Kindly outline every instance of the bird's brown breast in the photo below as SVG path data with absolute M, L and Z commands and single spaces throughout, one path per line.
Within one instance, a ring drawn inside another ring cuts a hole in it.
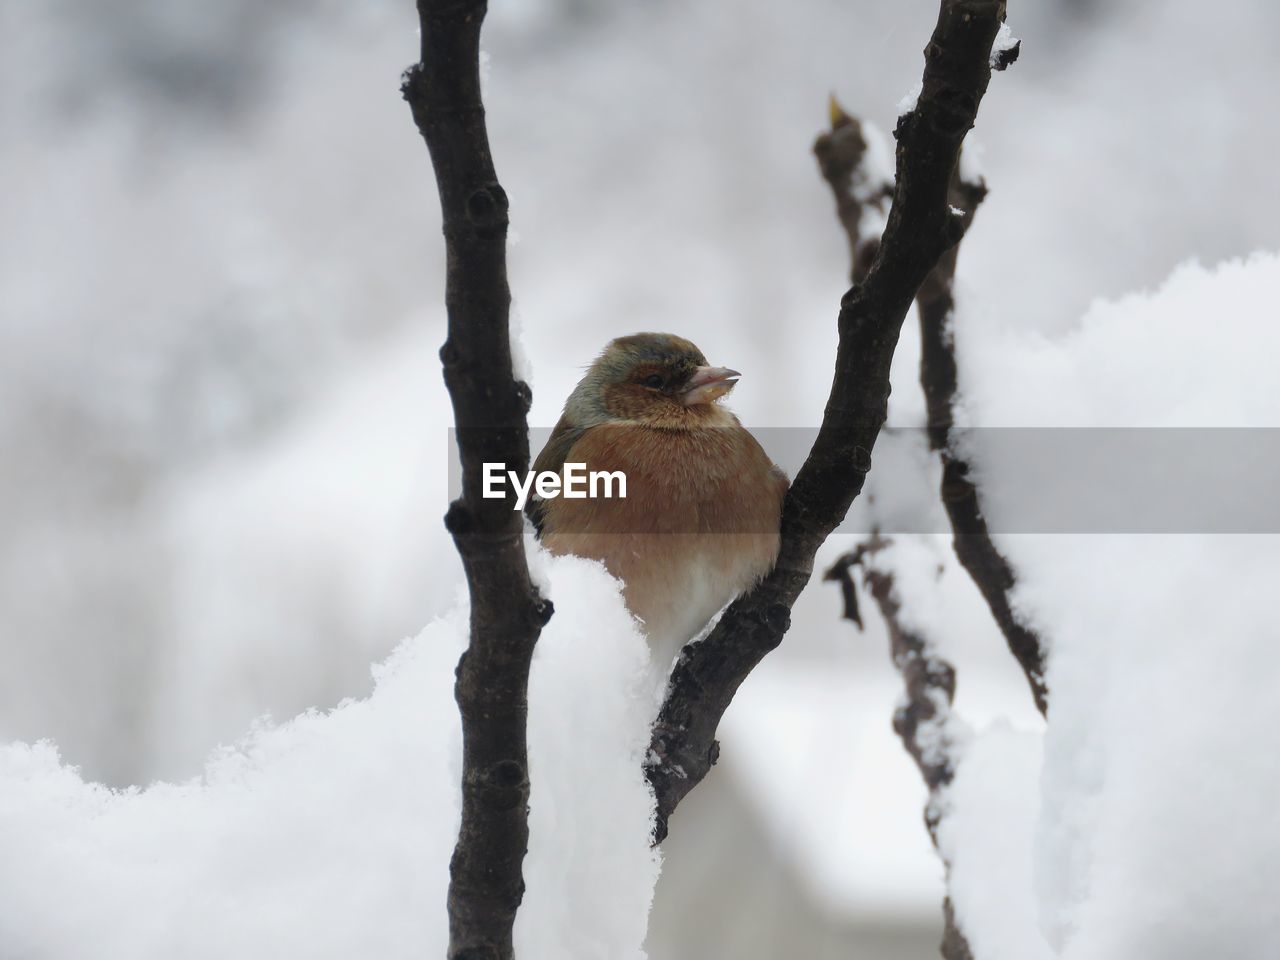
M 780 512 L 787 481 L 752 436 L 725 412 L 727 425 L 689 429 L 661 429 L 624 423 L 595 426 L 581 435 L 567 454 L 566 462 L 585 464 L 588 471 L 620 471 L 626 475 L 626 498 L 551 499 L 545 503 L 543 539 L 549 551 L 599 559 L 623 584 L 627 605 L 643 621 L 651 637 L 678 648 L 727 602 L 765 575 L 777 557 Z
M 570 448 L 565 462 L 585 464 L 586 471 L 621 471 L 626 477 L 626 497 L 571 499 L 560 497 L 545 503 L 547 533 L 776 534 L 786 480 L 749 433 L 739 426 L 667 430 L 627 424 L 604 424 L 586 431 Z

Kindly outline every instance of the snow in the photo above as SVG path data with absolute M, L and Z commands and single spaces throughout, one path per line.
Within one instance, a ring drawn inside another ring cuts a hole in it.
M 283 717 L 368 692 L 368 664 L 385 656 L 393 639 L 410 633 L 453 604 L 463 581 L 459 562 L 441 520 L 448 505 L 450 407 L 435 354 L 444 330 L 429 327 L 396 335 L 365 355 L 366 363 L 338 384 L 303 417 L 259 444 L 252 458 L 223 458 L 165 491 L 158 510 L 161 541 L 174 547 L 164 578 L 170 593 L 162 622 L 167 655 L 157 667 L 156 713 L 167 718 L 150 736 L 151 776 L 184 779 L 199 770 L 199 758 L 216 743 L 233 739 L 261 712 Z M 281 689 L 273 677 L 293 677 L 294 690 Z
M 1035 851 L 1042 926 L 1049 942 L 1068 960 L 1148 955 L 1178 960 L 1212 954 L 1246 959 L 1272 957 L 1280 926 L 1273 895 L 1280 886 L 1280 824 L 1273 801 L 1280 789 L 1280 763 L 1258 735 L 1280 723 L 1280 706 L 1273 692 L 1280 665 L 1275 622 L 1258 602 L 1280 575 L 1280 540 L 1274 537 L 1181 537 L 1068 539 L 1038 561 L 1022 559 L 1028 577 L 1023 599 L 1052 624 L 1056 643 L 1048 677 L 1054 699 L 1045 745 L 1042 811 Z M 1067 603 L 1072 594 L 1092 598 L 1086 606 Z
M 1050 960 L 1053 956 L 1038 929 L 1032 851 L 1038 813 L 1038 780 L 1041 767 L 1042 738 L 1034 732 L 1020 732 L 1002 721 L 991 724 L 978 739 L 968 745 L 956 775 L 946 794 L 945 815 L 938 828 L 939 849 L 950 861 L 952 903 L 974 954 L 987 960 Z
M 749 795 L 760 812 L 771 842 L 796 868 L 793 873 L 811 896 L 827 910 L 855 917 L 911 916 L 919 910 L 916 891 L 939 886 L 942 868 L 932 852 L 919 814 L 925 801 L 917 772 L 891 731 L 890 723 L 900 690 L 890 670 L 857 672 L 849 666 L 773 664 L 765 662 L 740 689 L 722 727 L 723 761 L 751 787 Z M 850 632 L 850 640 L 874 644 L 877 638 L 856 638 L 852 626 L 833 619 L 829 621 L 832 632 Z M 876 770 L 875 788 L 868 789 L 861 773 Z M 673 837 L 679 825 L 673 818 Z M 833 669 L 841 682 L 833 683 Z
M 920 95 L 923 89 L 923 85 L 922 81 L 917 81 L 899 101 L 897 107 L 897 115 L 902 116 L 915 110 Z
M 904 617 L 958 667 L 956 715 L 975 732 L 959 751 L 956 779 L 941 799 L 939 842 L 951 865 L 951 892 L 963 930 L 983 960 L 1118 960 L 1138 955 L 1187 960 L 1207 956 L 1270 958 L 1280 930 L 1272 902 L 1280 884 L 1280 765 L 1261 732 L 1280 726 L 1280 704 L 1272 693 L 1280 667 L 1280 637 L 1265 602 L 1280 574 L 1280 537 L 1178 533 L 1166 535 L 996 535 L 1020 575 L 1014 605 L 1053 642 L 1049 667 L 1051 713 L 1047 726 L 1029 709 L 1030 695 L 945 536 L 899 536 L 880 559 L 895 575 Z M 1152 435 L 1181 436 L 1174 428 L 1273 427 L 1280 419 L 1280 396 L 1269 373 L 1280 337 L 1260 306 L 1280 297 L 1280 257 L 1260 253 L 1210 267 L 1188 262 L 1151 290 L 1093 304 L 1074 327 L 1054 337 L 983 315 L 983 300 L 962 281 L 956 325 L 964 416 L 970 424 L 1030 427 L 1140 427 Z M 871 850 L 855 825 L 890 823 L 888 807 L 918 809 L 924 795 L 905 756 L 872 764 L 867 755 L 876 723 L 887 727 L 898 679 L 854 663 L 852 671 L 828 661 L 797 678 L 767 661 L 744 687 L 727 720 L 767 748 L 767 758 L 744 763 L 777 831 L 836 910 L 892 909 L 896 891 L 924 881 L 923 840 L 887 832 Z M 978 449 L 985 512 L 996 531 L 1014 526 L 1028 494 L 1052 501 L 1055 495 L 1028 483 L 1012 459 L 992 460 L 992 444 Z M 850 642 L 884 651 L 883 627 L 864 600 L 865 638 L 834 622 L 834 598 L 819 612 L 806 592 L 797 608 L 795 634 L 847 631 Z M 931 496 L 937 472 L 921 491 L 887 490 L 869 510 L 890 522 L 910 515 L 912 497 Z M 811 744 L 822 763 L 794 757 L 779 765 L 787 744 Z M 823 769 L 818 788 L 789 788 L 802 769 Z M 1099 474 L 1087 475 L 1081 488 L 1108 499 Z M 1253 496 L 1248 476 L 1237 478 L 1237 497 Z M 914 469 L 889 462 L 887 477 L 910 475 Z M 872 486 L 887 462 L 878 444 Z M 855 772 L 880 770 L 872 790 Z M 1001 662 L 1008 685 L 990 685 Z M 1160 487 L 1183 489 L 1168 476 Z
M 876 124 L 868 121 L 861 121 L 861 130 L 866 147 L 859 166 L 854 172 L 851 185 L 853 195 L 862 202 L 858 226 L 859 236 L 865 240 L 882 236 L 887 223 L 889 202 L 882 196 L 885 185 L 892 187 L 896 178 L 894 151 L 890 140 Z
M 854 918 L 935 915 L 940 901 L 942 869 L 922 822 L 927 796 L 917 769 L 892 730 L 893 713 L 902 696 L 902 681 L 889 659 L 889 641 L 873 601 L 863 596 L 864 634 L 839 619 L 839 591 L 805 590 L 793 613 L 793 627 L 783 645 L 792 644 L 791 658 L 770 655 L 742 685 L 722 724 L 723 758 L 748 783 L 772 842 L 793 863 L 797 877 L 827 911 Z M 894 573 L 906 623 L 923 631 L 957 670 L 956 715 L 946 733 L 963 741 L 965 724 L 982 726 L 1011 717 L 1032 730 L 1039 724 L 1020 675 L 966 573 L 951 561 L 950 537 L 943 536 L 896 536 L 885 560 Z M 856 538 L 838 534 L 825 545 L 814 566 L 820 572 Z M 823 657 L 798 654 L 823 640 L 833 644 Z
M 458 562 L 441 526 L 447 411 L 435 353 L 443 339 L 442 255 L 428 161 L 394 85 L 394 71 L 417 56 L 411 5 L 94 3 L 9 5 L 0 99 L 11 122 L 0 159 L 11 192 L 0 237 L 3 493 L 4 552 L 0 557 L 0 739 L 56 736 L 66 757 L 116 784 L 191 776 L 214 743 L 233 740 L 264 709 L 280 717 L 368 692 L 367 664 L 454 602 Z M 848 284 L 845 246 L 808 152 L 828 89 L 839 87 L 850 110 L 891 126 L 898 92 L 915 82 L 936 6 L 742 2 L 729 20 L 715 2 L 656 8 L 562 0 L 494 4 L 484 40 L 494 59 L 488 99 L 495 155 L 513 206 L 512 282 L 538 377 L 533 424 L 550 427 L 581 368 L 610 336 L 655 327 L 676 330 L 746 375 L 733 406 L 750 427 L 810 425 L 828 396 L 834 306 Z M 981 135 L 991 190 L 961 251 L 961 378 L 973 424 L 1275 426 L 1275 332 L 1261 308 L 1276 298 L 1253 266 L 1226 302 L 1218 281 L 1237 267 L 1179 269 L 1176 294 L 1118 299 L 1133 288 L 1153 290 L 1188 255 L 1211 262 L 1276 243 L 1275 125 L 1257 122 L 1273 109 L 1279 7 L 1264 0 L 1225 6 L 1206 19 L 1197 0 L 1030 4 L 1016 22 L 1030 53 L 992 84 L 961 161 L 972 171 Z M 815 582 L 798 603 L 790 636 L 747 683 L 726 721 L 724 764 L 740 762 L 763 832 L 830 915 L 937 917 L 941 874 L 919 820 L 924 790 L 888 724 L 899 689 L 874 615 L 863 637 L 838 620 L 836 591 Z M 1042 875 L 1048 925 L 1070 950 L 1100 942 L 1098 903 L 1077 882 L 1121 853 L 1105 829 L 1124 807 L 1102 805 L 1036 859 L 1042 754 L 1057 776 L 1055 817 L 1083 799 L 1060 739 L 1041 742 L 1022 678 L 943 537 L 902 540 L 900 588 L 959 669 L 958 711 L 978 730 L 1005 716 L 1017 732 L 985 749 L 979 736 L 958 779 L 1023 812 L 1004 827 L 997 808 L 984 822 Z M 1159 539 L 1143 551 L 1094 540 L 1005 538 L 1023 574 L 1022 605 L 1040 620 L 1059 616 L 1051 598 L 1083 606 L 1140 580 L 1133 604 L 1218 607 L 1219 623 L 1196 619 L 1205 656 L 1184 653 L 1189 631 L 1173 623 L 1168 657 L 1196 664 L 1212 687 L 1245 669 L 1205 660 L 1235 629 L 1268 629 L 1215 596 L 1252 608 L 1269 601 L 1217 589 L 1246 561 L 1274 570 L 1266 545 L 1205 541 L 1203 569 L 1165 579 Z M 979 850 L 956 894 L 981 943 L 1027 944 L 974 905 L 989 890 L 1033 890 L 981 868 L 990 837 L 962 833 L 986 808 L 956 795 L 957 850 Z M 909 449 L 892 470 L 886 437 L 867 485 L 883 515 L 939 525 L 933 482 Z M 921 424 L 916 325 L 908 321 L 894 366 L 891 423 Z M 1098 617 L 1098 681 L 1117 674 L 1132 638 Z M 1162 785 L 1239 776 L 1240 745 L 1217 768 L 1197 759 Z M 1219 881 L 1251 911 L 1269 874 L 1248 878 Z M 1245 842 L 1229 821 L 1209 831 L 1234 856 Z M 878 482 L 920 475 L 919 492 Z M 984 462 L 994 494 L 1004 471 Z M 817 566 L 850 543 L 837 537 Z
M 461 738 L 452 691 L 454 665 L 465 644 L 466 609 L 461 607 L 402 644 L 374 673 L 377 687 L 366 700 L 347 700 L 328 713 L 309 712 L 279 726 L 264 720 L 240 742 L 211 756 L 201 778 L 116 792 L 82 779 L 49 742 L 5 745 L 0 750 L 0 933 L 6 957 L 45 958 L 279 957 L 442 957 L 446 945 L 445 893 L 458 816 Z M 528 891 L 516 925 L 517 950 L 525 957 L 639 957 L 659 862 L 648 846 L 653 804 L 639 764 L 648 739 L 648 704 L 633 692 L 648 656 L 611 578 L 587 560 L 537 558 L 557 598 L 557 611 L 537 648 L 530 683 L 531 840 L 525 870 Z
M 1273 695 L 1280 655 L 1275 619 L 1258 598 L 1268 595 L 1280 574 L 1280 539 L 1275 536 L 1179 535 L 998 537 L 1020 574 L 1016 604 L 1053 639 L 1048 672 L 1052 708 L 1044 738 L 995 725 L 984 730 L 962 760 L 941 837 L 954 862 L 953 896 L 978 956 L 1112 960 L 1139 955 L 1184 960 L 1211 955 L 1253 960 L 1273 956 L 1280 925 L 1273 898 L 1280 885 L 1280 822 L 1273 801 L 1280 792 L 1280 764 L 1262 732 L 1280 726 L 1280 701 Z M 1010 334 L 1002 349 L 979 351 L 961 371 L 972 418 L 981 422 L 1016 419 L 1084 425 L 1274 424 L 1280 413 L 1280 396 L 1250 379 L 1264 376 L 1277 334 L 1258 307 L 1280 295 L 1280 259 L 1261 254 L 1212 269 L 1183 265 L 1155 292 L 1094 305 L 1076 330 L 1056 340 Z M 1001 471 L 984 473 L 984 509 L 998 528 L 1007 504 Z
M 985 150 L 980 139 L 975 131 L 971 131 L 966 137 L 962 149 L 959 162 L 960 176 L 964 183 L 974 184 L 985 182 L 985 168 L 984 164 Z
M 1000 26 L 992 46 L 990 64 L 994 69 L 999 63 L 1002 55 L 1016 47 L 1021 42 L 1013 34 L 1007 23 L 1003 22 Z
M 952 863 L 952 896 L 976 955 L 1001 960 L 1114 960 L 1141 955 L 1181 960 L 1212 956 L 1262 960 L 1273 956 L 1280 925 L 1273 894 L 1280 886 L 1280 821 L 1273 801 L 1280 787 L 1280 762 L 1259 736 L 1280 722 L 1273 684 L 1280 666 L 1274 622 L 1256 602 L 1280 574 L 1280 539 L 1268 536 L 1092 537 L 1018 538 L 1014 556 L 1023 582 L 1018 600 L 1049 630 L 1054 642 L 1050 663 L 1051 713 L 1044 736 L 998 724 L 987 727 L 964 753 L 939 838 Z
M 861 176 L 854 186 L 860 199 L 867 200 L 869 192 L 877 192 L 885 184 L 893 185 L 896 178 L 894 146 L 891 138 L 874 122 L 863 120 L 861 124 L 861 130 L 866 147 L 858 172 Z
M 1268 321 L 1267 306 L 1280 288 L 1280 254 L 1259 251 L 1246 258 L 1229 259 L 1210 269 L 1193 260 L 1182 264 L 1152 290 L 1094 302 L 1073 327 L 1052 338 L 1011 323 L 985 337 L 959 337 L 960 360 L 964 368 L 964 401 L 972 413 L 970 422 L 984 426 L 1051 427 L 1280 427 L 1280 392 L 1275 389 L 1272 360 L 1280 351 L 1280 329 Z M 965 290 L 959 323 L 969 326 L 985 306 L 979 291 Z

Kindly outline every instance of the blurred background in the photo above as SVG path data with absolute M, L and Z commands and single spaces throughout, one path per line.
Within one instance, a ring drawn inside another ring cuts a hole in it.
M 429 159 L 398 93 L 399 71 L 417 57 L 416 16 L 409 0 L 221 0 L 0 0 L 0 740 L 52 738 L 85 775 L 116 786 L 197 776 L 210 749 L 235 740 L 263 713 L 282 718 L 370 691 L 369 665 L 456 600 L 460 578 L 443 528 L 449 415 L 435 354 L 443 339 L 442 246 Z M 512 203 L 511 283 L 536 397 L 531 423 L 549 428 L 582 368 L 610 337 L 649 328 L 678 332 L 746 375 L 731 404 L 750 427 L 814 426 L 826 397 L 847 249 L 808 148 L 825 121 L 828 92 L 886 132 L 920 72 L 936 0 L 737 0 L 493 0 L 485 37 L 487 98 L 495 158 Z M 991 193 L 965 243 L 960 272 L 972 343 L 1012 328 L 1051 338 L 1069 330 L 1091 300 L 1153 286 L 1185 258 L 1213 261 L 1279 245 L 1273 112 L 1280 8 L 1264 0 L 1235 0 L 1208 13 L 1194 0 L 1043 0 L 1009 5 L 1022 60 L 994 80 L 975 131 Z M 802 598 L 788 642 L 750 679 L 726 721 L 724 763 L 674 819 L 649 942 L 654 960 L 701 956 L 930 957 L 939 929 L 940 872 L 920 821 L 924 790 L 889 726 L 898 686 L 878 623 L 860 635 L 840 620 L 837 592 L 816 582 Z M 970 720 L 1037 724 L 1020 676 L 964 580 L 945 592 L 957 627 L 947 649 L 960 668 L 960 707 Z M 917 340 L 909 323 L 897 360 L 891 422 L 918 425 Z

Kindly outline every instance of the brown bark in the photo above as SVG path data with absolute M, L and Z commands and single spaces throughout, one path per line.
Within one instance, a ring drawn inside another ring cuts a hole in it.
M 1016 582 L 1012 566 L 995 545 L 981 510 L 978 492 L 970 477 L 971 464 L 954 446 L 952 434 L 958 377 L 955 349 L 953 284 L 958 246 L 943 256 L 917 296 L 921 336 L 920 380 L 926 402 L 930 448 L 939 453 L 943 469 L 940 494 L 954 534 L 953 545 L 957 557 L 982 594 L 1011 651 L 1022 668 L 1039 712 L 1047 712 L 1048 690 L 1045 678 L 1044 646 L 1039 635 L 1014 613 L 1009 599 Z M 957 175 L 952 185 L 952 204 L 963 211 L 966 229 L 987 190 L 983 184 L 963 183 Z
M 522 519 L 512 500 L 482 498 L 482 463 L 492 460 L 524 473 L 529 463 L 527 420 L 531 391 L 513 375 L 508 326 L 510 298 L 506 271 L 507 197 L 497 179 L 489 146 L 479 81 L 479 36 L 487 5 L 481 0 L 418 0 L 422 59 L 405 73 L 402 91 L 431 155 L 440 201 L 447 252 L 446 283 L 448 334 L 440 356 L 452 405 L 462 469 L 462 492 L 444 518 L 463 562 L 470 596 L 470 642 L 457 668 L 455 693 L 463 722 L 462 824 L 450 867 L 448 956 L 454 960 L 510 960 L 513 956 L 512 927 L 523 893 L 522 863 L 528 843 L 527 684 L 533 647 L 553 608 L 530 582 L 523 544 Z
M 915 109 L 899 118 L 897 129 L 897 177 L 887 227 L 866 276 L 843 297 L 838 318 L 839 341 L 832 388 L 816 441 L 790 488 L 783 510 L 781 551 L 775 568 L 757 587 L 731 604 L 707 638 L 687 648 L 676 667 L 654 730 L 646 773 L 657 798 L 656 843 L 666 835 L 669 817 L 684 796 L 702 780 L 718 756 L 715 729 L 740 684 L 760 660 L 779 643 L 789 626 L 791 607 L 811 576 L 816 550 L 841 521 L 863 486 L 874 443 L 886 416 L 890 365 L 904 318 L 920 286 L 943 253 L 958 241 L 963 227 L 948 207 L 948 189 L 964 136 L 972 126 L 990 78 L 992 44 L 1005 12 L 1005 0 L 941 0 L 938 22 L 926 48 L 922 91 Z
M 869 145 L 860 121 L 846 112 L 832 95 L 830 102 L 831 130 L 815 139 L 813 150 L 823 177 L 830 187 L 836 203 L 837 217 L 845 233 L 849 248 L 851 283 L 861 283 L 869 270 L 879 245 L 879 233 L 864 235 L 863 223 L 868 207 L 882 213 L 893 197 L 893 183 L 877 175 L 874 163 L 868 162 Z
M 889 635 L 891 659 L 903 679 L 904 697 L 894 715 L 893 725 L 906 750 L 915 762 L 928 791 L 924 821 L 936 849 L 943 793 L 954 777 L 951 710 L 956 688 L 956 672 L 921 632 L 902 623 L 900 602 L 893 574 L 879 563 L 876 556 L 891 542 L 875 535 L 836 561 L 823 578 L 840 583 L 847 596 L 856 593 L 852 570 L 861 568 L 863 583 L 871 594 L 883 618 Z M 943 902 L 944 934 L 940 951 L 945 960 L 972 960 L 971 949 L 959 926 L 949 896 Z M 846 605 L 845 618 L 853 620 Z M 944 867 L 951 868 L 943 856 Z

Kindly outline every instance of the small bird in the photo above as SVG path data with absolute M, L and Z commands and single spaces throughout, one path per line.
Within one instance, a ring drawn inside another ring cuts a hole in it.
M 582 463 L 588 471 L 622 471 L 626 478 L 626 498 L 532 499 L 525 508 L 547 550 L 554 554 L 570 554 L 599 560 L 623 585 L 624 602 L 641 623 L 650 644 L 656 692 L 661 692 L 676 654 L 729 602 L 768 574 L 778 555 L 781 506 L 789 481 L 752 436 L 719 400 L 737 384 L 739 372 L 711 365 L 692 342 L 670 334 L 642 333 L 611 340 L 570 395 L 560 419 L 534 465 L 535 471 L 562 472 L 566 463 Z

